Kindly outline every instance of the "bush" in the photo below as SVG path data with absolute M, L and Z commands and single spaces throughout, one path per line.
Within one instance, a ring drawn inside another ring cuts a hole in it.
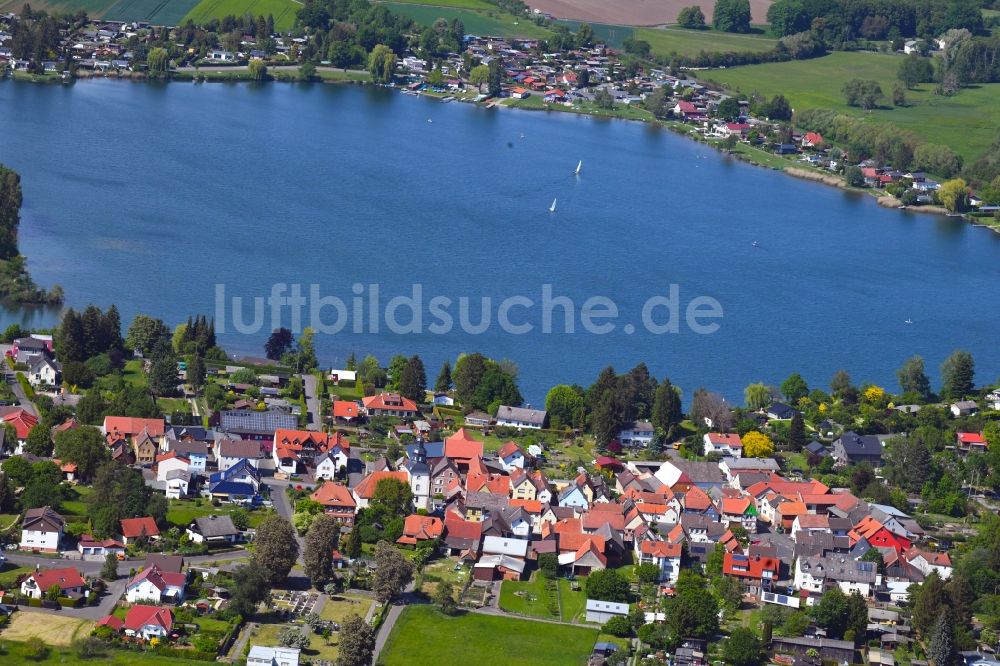
M 107 647 L 101 639 L 95 636 L 90 636 L 75 641 L 73 645 L 76 652 L 83 659 L 91 659 L 105 656 Z
M 29 637 L 24 644 L 24 654 L 30 659 L 37 661 L 41 661 L 47 658 L 50 650 L 43 640 L 37 637 Z
M 610 619 L 604 624 L 603 631 L 612 635 L 623 638 L 631 635 L 632 631 L 632 627 L 628 618 L 624 616 L 618 616 Z

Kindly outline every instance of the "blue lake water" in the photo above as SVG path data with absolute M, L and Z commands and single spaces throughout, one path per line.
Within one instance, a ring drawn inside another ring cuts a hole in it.
M 323 365 L 340 365 L 351 352 L 389 358 L 393 353 L 421 354 L 432 381 L 442 361 L 468 350 L 517 361 L 523 394 L 536 405 L 555 382 L 589 383 L 606 364 L 623 371 L 640 361 L 690 392 L 703 385 L 740 400 L 743 386 L 756 380 L 777 383 L 794 370 L 824 388 L 836 369 L 896 389 L 894 370 L 911 354 L 921 353 L 932 370 L 956 347 L 973 352 L 981 383 L 1000 377 L 1000 235 L 953 219 L 879 209 L 871 199 L 744 165 L 669 132 L 645 125 L 560 114 L 478 109 L 364 87 L 214 84 L 140 84 L 90 80 L 69 87 L 0 83 L 0 161 L 21 172 L 25 197 L 20 243 L 36 282 L 64 285 L 69 306 L 117 303 L 127 322 L 136 312 L 149 312 L 175 324 L 196 313 L 215 314 L 217 284 L 230 296 L 267 297 L 275 283 L 319 284 L 320 294 L 338 296 L 353 314 L 352 285 L 379 284 L 381 304 L 422 284 L 425 333 L 396 335 L 385 327 L 318 335 L 317 348 Z M 654 335 L 641 326 L 640 312 L 648 297 L 667 294 L 677 284 L 681 310 L 698 295 L 716 299 L 724 311 L 715 334 L 695 334 L 682 322 L 678 333 Z M 484 334 L 465 334 L 457 323 L 458 297 L 472 297 L 472 322 L 480 321 L 479 297 L 491 296 L 494 323 L 498 301 L 520 294 L 536 305 L 511 309 L 513 323 L 534 323 L 530 334 L 510 334 L 494 324 Z M 578 311 L 591 296 L 610 297 L 620 310 L 612 333 L 601 335 L 583 332 Z M 564 333 L 563 309 L 554 310 L 555 333 L 540 333 L 542 287 L 575 302 L 575 333 Z M 271 319 L 255 335 L 236 332 L 229 309 L 220 341 L 232 353 L 261 355 Z M 435 296 L 451 297 L 456 329 L 445 335 L 429 333 L 428 301 Z M 52 322 L 54 312 L 5 312 L 4 321 Z M 579 178 L 571 174 L 580 159 L 585 164 Z M 327 307 L 324 322 L 337 318 Z

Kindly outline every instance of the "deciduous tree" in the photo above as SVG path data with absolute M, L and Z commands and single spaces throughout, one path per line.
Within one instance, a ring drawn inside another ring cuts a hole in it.
M 377 600 L 381 603 L 387 603 L 403 592 L 407 585 L 412 581 L 414 570 L 412 563 L 405 557 L 392 545 L 385 541 L 380 541 L 375 548 L 375 571 L 372 582 L 372 589 Z
M 358 615 L 351 615 L 342 623 L 338 648 L 337 666 L 371 666 L 375 647 L 376 637 L 374 629 Z
M 333 550 L 337 547 L 340 530 L 340 523 L 333 516 L 320 515 L 313 520 L 305 539 L 305 546 L 303 554 L 303 561 L 305 572 L 315 589 L 320 589 L 333 576 L 332 556 Z
M 252 563 L 259 568 L 269 583 L 273 585 L 283 582 L 286 578 L 297 560 L 299 549 L 294 527 L 289 521 L 278 515 L 270 515 L 258 526 L 254 544 L 254 551 L 251 558 Z

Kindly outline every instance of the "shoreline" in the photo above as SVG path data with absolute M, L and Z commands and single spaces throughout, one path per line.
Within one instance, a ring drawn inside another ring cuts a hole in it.
M 317 78 L 311 81 L 302 81 L 294 77 L 290 68 L 271 71 L 268 81 L 254 82 L 245 77 L 247 70 L 226 68 L 174 71 L 169 79 L 152 79 L 144 74 L 129 75 L 90 72 L 67 79 L 57 76 L 34 76 L 30 78 L 10 77 L 14 83 L 47 83 L 72 84 L 76 82 L 106 79 L 134 83 L 158 82 L 209 83 L 311 83 L 331 85 L 374 85 L 412 96 L 418 96 L 441 101 L 446 99 L 491 109 L 496 108 L 534 112 L 568 113 L 606 120 L 618 120 L 656 125 L 750 165 L 779 172 L 794 178 L 871 196 L 877 205 L 887 209 L 950 217 L 959 217 L 974 227 L 984 228 L 1000 235 L 1000 223 L 983 222 L 967 213 L 952 213 L 943 207 L 934 205 L 906 206 L 893 196 L 864 188 L 851 187 L 839 176 L 798 166 L 782 156 L 767 154 L 776 161 L 789 163 L 783 166 L 763 164 L 744 152 L 729 151 L 690 130 L 688 125 L 654 118 L 629 118 L 615 113 L 605 114 L 574 108 L 554 108 L 548 103 L 541 107 L 512 104 L 504 104 L 502 100 L 485 104 L 473 98 L 408 90 L 404 87 L 379 85 L 360 77 L 362 70 L 344 70 L 328 67 L 319 70 Z M 328 72 L 333 76 L 323 77 L 321 72 Z

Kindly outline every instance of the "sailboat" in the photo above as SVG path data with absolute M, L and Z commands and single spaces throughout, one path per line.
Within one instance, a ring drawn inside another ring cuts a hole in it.
M 580 160 L 574 172 L 575 175 L 579 175 L 581 171 L 582 167 L 582 160 Z
M 557 199 L 554 198 L 554 199 L 549 209 L 550 213 L 554 213 L 556 211 L 556 207 Z
M 912 319 L 908 318 L 903 322 L 906 324 L 911 324 L 913 323 Z

